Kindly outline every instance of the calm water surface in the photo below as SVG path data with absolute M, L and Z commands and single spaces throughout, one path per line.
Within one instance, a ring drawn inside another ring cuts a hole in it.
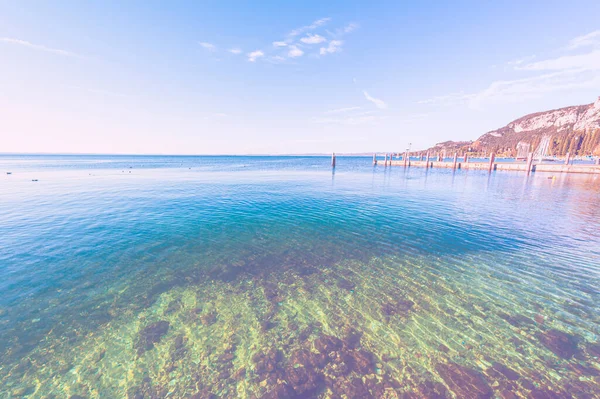
M 600 397 L 600 178 L 592 176 L 480 172 L 372 167 L 369 158 L 339 158 L 334 172 L 323 157 L 5 156 L 0 156 L 0 398 L 20 398 L 505 398 Z

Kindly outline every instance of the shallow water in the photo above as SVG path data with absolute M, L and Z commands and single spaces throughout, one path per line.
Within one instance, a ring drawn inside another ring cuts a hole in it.
M 0 161 L 0 397 L 54 398 L 317 397 L 321 398 L 470 397 L 600 397 L 600 178 L 592 176 L 533 174 L 510 172 L 457 171 L 372 167 L 370 159 L 338 157 L 335 172 L 324 157 L 4 156 Z

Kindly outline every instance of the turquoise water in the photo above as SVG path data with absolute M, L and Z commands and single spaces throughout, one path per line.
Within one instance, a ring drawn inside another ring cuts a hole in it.
M 596 176 L 506 172 L 460 171 L 372 167 L 370 158 L 339 157 L 333 171 L 328 157 L 0 156 L 0 397 L 21 398 L 298 397 L 338 398 L 387 397 L 499 397 L 600 397 L 600 179 Z

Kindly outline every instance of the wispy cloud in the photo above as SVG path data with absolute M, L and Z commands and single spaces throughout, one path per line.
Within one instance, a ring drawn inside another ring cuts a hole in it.
M 253 62 L 254 62 L 259 58 L 263 57 L 265 55 L 263 51 L 259 50 L 257 50 L 248 54 L 248 61 Z
M 289 47 L 288 57 L 293 58 L 299 57 L 303 55 L 304 53 L 302 50 L 297 47 L 293 45 Z
M 26 47 L 37 50 L 55 54 L 63 56 L 72 57 L 79 57 L 79 55 L 69 51 L 65 50 L 47 47 L 42 45 L 34 44 L 30 42 L 23 40 L 12 38 L 4 37 L 0 37 L 0 42 L 18 45 Z
M 481 109 L 490 104 L 517 102 L 546 96 L 550 93 L 564 92 L 579 89 L 600 90 L 600 30 L 570 40 L 567 47 L 557 50 L 560 55 L 544 59 L 533 61 L 534 57 L 529 57 L 509 62 L 514 71 L 531 75 L 515 79 L 502 79 L 491 82 L 488 86 L 479 92 L 469 93 L 462 92 L 439 96 L 419 101 L 420 104 L 443 105 L 466 105 L 472 109 Z M 571 53 L 574 50 L 580 50 L 575 53 Z
M 454 93 L 445 95 L 437 96 L 427 99 L 421 100 L 416 103 L 420 104 L 448 105 L 454 105 L 458 103 L 465 102 L 475 97 L 475 94 L 469 94 L 462 92 Z
M 324 55 L 334 53 L 341 51 L 341 46 L 343 45 L 343 41 L 339 40 L 331 40 L 329 43 L 328 47 L 321 47 L 320 50 L 319 55 Z
M 600 45 L 600 30 L 597 30 L 581 36 L 579 36 L 573 39 L 568 43 L 567 49 L 572 50 L 578 49 L 583 47 L 596 46 Z
M 323 42 L 327 40 L 323 37 L 317 34 L 310 34 L 300 39 L 301 42 L 307 44 L 318 44 Z
M 363 91 L 363 93 L 366 99 L 374 104 L 375 104 L 376 107 L 380 109 L 387 109 L 388 107 L 386 103 L 383 100 L 375 98 L 371 96 L 365 91 Z
M 383 119 L 385 118 L 383 116 L 371 115 L 363 115 L 361 116 L 333 117 L 317 118 L 312 119 L 313 123 L 324 124 L 332 124 L 353 125 L 366 124 L 364 123 L 372 122 Z
M 359 106 L 355 106 L 351 107 L 348 107 L 335 109 L 329 110 L 324 112 L 324 114 L 336 114 L 345 113 L 353 111 L 359 110 L 362 108 Z
M 535 55 L 531 55 L 531 56 L 524 57 L 507 62 L 507 65 L 514 67 L 522 65 L 527 62 L 532 61 L 536 57 Z
M 274 48 L 275 46 L 276 48 L 281 47 L 285 47 L 289 44 L 287 42 L 283 41 L 275 41 L 272 43 Z
M 239 48 L 231 48 L 233 49 L 229 49 L 228 51 L 233 54 L 238 55 L 242 53 L 242 50 Z
M 517 69 L 533 71 L 544 71 L 553 70 L 557 71 L 564 70 L 572 70 L 576 69 L 581 70 L 600 70 L 600 50 L 594 50 L 584 54 L 568 55 L 527 64 L 517 67 Z
M 198 44 L 202 47 L 209 51 L 213 52 L 216 51 L 216 47 L 214 44 L 206 42 L 199 42 Z
M 332 19 L 328 17 L 326 18 L 322 18 L 315 21 L 311 24 L 303 27 L 292 30 L 288 35 L 289 36 L 294 37 L 292 36 L 297 36 L 305 32 L 316 29 L 317 28 L 324 25 Z

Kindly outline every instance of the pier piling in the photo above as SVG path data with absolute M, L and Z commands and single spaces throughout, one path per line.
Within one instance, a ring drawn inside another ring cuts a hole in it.
M 488 171 L 490 174 L 493 169 L 495 159 L 495 155 L 492 151 L 492 153 L 490 153 L 490 158 Z
M 565 161 L 565 165 L 569 165 L 570 161 L 570 154 L 571 153 L 567 152 Z
M 457 165 L 457 154 L 455 151 L 453 158 L 453 170 L 455 170 Z
M 377 160 L 375 152 L 373 155 L 373 165 L 377 165 Z
M 532 169 L 533 157 L 533 153 L 531 152 L 529 152 L 527 158 L 527 166 L 526 168 L 527 174 L 531 174 L 530 173 Z
M 332 168 L 335 168 L 336 164 L 336 157 L 335 153 L 332 153 L 331 164 Z
M 430 164 L 429 166 L 429 152 L 427 152 L 426 155 L 426 168 L 429 168 Z

